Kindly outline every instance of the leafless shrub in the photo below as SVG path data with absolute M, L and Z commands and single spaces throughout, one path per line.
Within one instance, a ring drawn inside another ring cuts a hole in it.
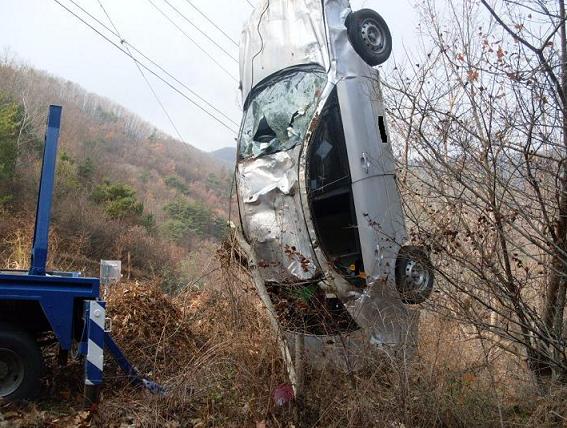
M 564 1 L 523 3 L 467 0 L 460 2 L 427 0 L 420 3 L 424 51 L 412 56 L 406 65 L 398 64 L 388 79 L 388 101 L 396 133 L 403 137 L 401 182 L 412 224 L 411 235 L 413 240 L 430 248 L 434 256 L 441 294 L 435 303 L 436 309 L 465 323 L 470 334 L 524 359 L 540 380 L 553 372 L 558 379 L 565 378 L 567 369 L 564 317 L 567 265 L 567 185 L 566 156 L 567 152 L 566 113 L 567 74 L 564 64 L 567 53 Z

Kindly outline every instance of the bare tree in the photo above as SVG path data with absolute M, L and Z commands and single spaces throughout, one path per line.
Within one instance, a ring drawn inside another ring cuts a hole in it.
M 564 318 L 567 274 L 567 45 L 564 0 L 545 1 L 425 0 L 418 5 L 422 15 L 422 53 L 410 56 L 407 64 L 395 66 L 386 83 L 394 129 L 403 137 L 402 187 L 407 196 L 407 210 L 412 222 L 412 239 L 425 244 L 432 250 L 439 271 L 441 295 L 435 302 L 446 311 L 472 324 L 483 339 L 490 339 L 506 350 L 525 357 L 531 370 L 540 378 L 554 373 L 560 379 L 567 378 L 567 361 Z

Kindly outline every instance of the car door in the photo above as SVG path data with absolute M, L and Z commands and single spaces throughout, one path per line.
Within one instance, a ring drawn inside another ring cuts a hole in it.
M 394 280 L 396 258 L 401 244 L 405 239 L 405 226 L 401 200 L 395 177 L 396 167 L 385 119 L 385 111 L 379 83 L 378 71 L 371 69 L 368 76 L 357 76 L 340 80 L 337 85 L 338 95 L 342 116 L 352 182 L 352 191 L 365 270 L 370 283 L 377 280 Z

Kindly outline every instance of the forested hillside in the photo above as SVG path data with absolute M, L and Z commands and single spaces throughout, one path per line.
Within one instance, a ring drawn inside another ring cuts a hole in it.
M 21 64 L 3 60 L 0 64 L 0 206 L 1 210 L 4 260 L 12 267 L 23 267 L 32 230 L 41 160 L 43 137 L 48 104 L 63 105 L 63 117 L 53 214 L 54 243 L 58 251 L 52 253 L 51 267 L 97 272 L 99 258 L 123 259 L 129 275 L 146 276 L 160 273 L 173 282 L 168 286 L 180 285 L 187 276 L 184 261 L 195 247 L 220 239 L 226 223 L 230 188 L 230 171 L 224 164 L 189 145 L 173 139 L 107 99 L 89 93 L 77 85 Z M 20 249 L 8 243 L 23 242 Z

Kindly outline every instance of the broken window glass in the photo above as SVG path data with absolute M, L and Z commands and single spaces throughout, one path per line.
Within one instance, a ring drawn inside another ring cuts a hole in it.
M 291 149 L 302 142 L 314 114 L 323 89 L 327 81 L 327 76 L 323 71 L 292 71 L 264 88 L 254 97 L 247 108 L 240 140 L 239 150 L 241 159 L 257 157 Z

